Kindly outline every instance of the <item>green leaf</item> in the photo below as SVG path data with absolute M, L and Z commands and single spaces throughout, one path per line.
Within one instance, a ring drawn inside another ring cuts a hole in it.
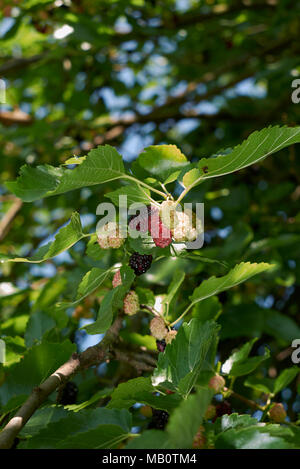
M 280 392 L 283 389 L 289 385 L 296 377 L 300 372 L 298 367 L 292 367 L 286 369 L 281 372 L 279 376 L 275 379 L 266 378 L 262 377 L 251 376 L 244 382 L 245 386 L 249 387 L 256 390 L 269 394 L 273 396 Z
M 265 355 L 255 357 L 247 358 L 254 344 L 258 340 L 255 338 L 249 342 L 248 342 L 241 347 L 241 349 L 233 353 L 225 362 L 222 367 L 222 372 L 230 375 L 235 377 L 245 375 L 251 373 L 261 363 L 269 357 L 270 353 L 268 349 L 265 350 Z
M 300 142 L 300 127 L 286 127 L 272 126 L 254 132 L 241 144 L 233 148 L 231 152 L 211 158 L 202 158 L 197 165 L 202 175 L 195 179 L 195 171 L 191 175 L 191 180 L 186 183 L 190 183 L 188 187 L 192 188 L 204 180 L 210 178 L 225 175 L 236 171 L 258 162 L 270 155 L 290 145 Z
M 138 295 L 140 304 L 144 304 L 150 306 L 154 306 L 155 302 L 155 296 L 152 290 L 148 289 L 149 288 L 136 287 L 135 290 Z
M 193 309 L 192 314 L 193 317 L 195 317 L 203 322 L 210 320 L 216 319 L 220 314 L 222 311 L 222 306 L 217 296 L 212 296 L 200 302 L 202 303 L 197 303 Z
M 300 371 L 299 367 L 292 367 L 286 369 L 282 371 L 278 377 L 276 378 L 274 388 L 274 394 L 276 394 L 289 385 L 296 377 L 300 372 Z
M 32 436 L 39 433 L 42 429 L 52 422 L 56 422 L 62 419 L 67 417 L 68 411 L 62 406 L 56 406 L 47 406 L 36 410 L 36 411 L 32 416 L 20 433 L 21 436 Z
M 284 341 L 289 345 L 295 337 L 300 337 L 300 328 L 298 324 L 291 318 L 275 310 L 266 310 L 264 316 L 264 331 L 274 337 Z
M 230 376 L 234 376 L 236 377 L 246 375 L 250 373 L 256 369 L 261 363 L 270 357 L 270 353 L 269 349 L 265 349 L 265 351 L 264 355 L 260 356 L 254 357 L 249 358 L 242 362 L 238 362 L 233 365 L 230 372 Z
M 76 345 L 67 340 L 61 343 L 50 343 L 44 342 L 27 350 L 23 359 L 10 367 L 8 377 L 0 388 L 0 401 L 5 410 L 11 410 L 23 403 L 31 392 L 34 387 L 39 385 L 61 365 L 69 359 L 72 353 L 76 351 Z
M 173 449 L 168 436 L 165 431 L 157 430 L 146 430 L 139 436 L 134 438 L 126 445 L 125 449 Z
M 89 448 L 109 448 L 113 447 L 128 436 L 132 425 L 131 418 L 131 414 L 126 410 L 114 410 L 102 408 L 86 410 L 74 413 L 70 411 L 66 417 L 48 425 L 26 442 L 20 445 L 21 448 L 32 449 L 30 448 L 41 449 L 47 449 L 78 448 L 82 449 Z
M 116 149 L 108 145 L 103 145 L 91 150 L 85 159 L 75 169 L 55 168 L 49 165 L 39 166 L 36 169 L 29 166 L 22 166 L 19 178 L 15 181 L 6 183 L 6 187 L 12 192 L 26 202 L 31 202 L 41 198 L 63 193 L 80 188 L 95 185 L 117 179 L 126 176 L 122 159 Z
M 235 428 L 241 428 L 248 427 L 253 425 L 257 425 L 257 420 L 249 415 L 240 415 L 236 413 L 234 413 L 230 415 L 224 415 L 220 418 L 217 419 L 214 425 L 214 430 L 217 434 L 224 431 Z
M 77 301 L 81 301 L 89 295 L 102 284 L 107 277 L 110 272 L 99 268 L 93 268 L 85 274 L 83 278 L 78 287 L 77 296 Z
M 1 337 L 1 338 L 5 343 L 5 359 L 4 366 L 8 368 L 9 367 L 13 364 L 20 361 L 24 354 L 26 350 L 26 349 L 23 337 L 16 336 L 14 337 L 9 337 L 5 336 L 7 337 Z
M 0 332 L 5 335 L 9 336 L 23 335 L 26 329 L 27 324 L 29 319 L 29 315 L 27 315 L 23 314 L 18 316 L 10 318 L 5 321 L 1 324 L 0 325 Z
M 106 257 L 107 259 L 110 253 L 110 250 L 101 249 L 97 241 L 97 235 L 93 234 L 90 238 L 87 245 L 86 254 L 87 256 L 96 261 L 101 260 Z
M 102 399 L 111 395 L 113 391 L 113 388 L 104 388 L 95 393 L 91 398 L 86 401 L 82 402 L 79 404 L 72 404 L 64 406 L 65 409 L 70 410 L 74 412 L 77 412 L 97 403 Z
M 194 184 L 199 178 L 201 174 L 200 170 L 197 168 L 195 167 L 186 172 L 184 172 L 184 174 L 182 178 L 182 183 L 184 187 L 188 187 Z
M 255 263 L 245 262 L 247 263 L 242 262 L 242 263 L 236 265 L 229 273 L 224 276 L 216 278 L 217 277 L 212 277 L 207 280 L 204 280 L 201 285 L 196 288 L 190 298 L 191 302 L 191 307 L 198 302 L 204 299 L 217 294 L 221 292 L 231 288 L 247 280 L 253 276 L 257 274 L 273 268 L 273 265 L 265 263 Z
M 281 449 L 294 448 L 296 447 L 285 439 L 294 435 L 290 429 L 277 425 L 268 425 L 264 424 L 262 425 L 257 424 L 257 425 L 244 428 L 233 428 L 219 434 L 215 442 L 216 449 Z
M 57 275 L 49 280 L 41 290 L 33 306 L 34 311 L 49 309 L 49 307 L 53 305 L 58 296 L 64 292 L 67 285 L 67 277 L 62 275 Z
M 129 332 L 125 330 L 124 330 L 120 332 L 120 337 L 124 339 L 125 341 L 135 345 L 137 345 L 141 347 L 146 347 L 146 349 L 150 350 L 157 351 L 156 339 L 153 336 L 149 335 L 144 335 L 137 333 L 133 332 Z
M 166 295 L 163 300 L 163 304 L 170 304 L 179 289 L 185 278 L 185 273 L 181 271 L 175 271 L 171 282 L 168 288 L 167 294 Z
M 218 325 L 212 321 L 208 321 L 204 324 L 194 317 L 189 323 L 185 323 L 181 326 L 175 339 L 171 344 L 167 346 L 164 353 L 159 354 L 158 365 L 153 375 L 152 382 L 154 386 L 168 383 L 176 389 L 184 398 L 190 393 L 198 378 L 208 356 L 211 348 L 215 348 L 217 341 Z
M 20 175 L 16 181 L 8 182 L 5 184 L 8 189 L 24 201 L 29 202 L 36 200 L 38 200 L 48 194 L 54 193 L 58 186 L 63 174 L 63 170 L 49 165 L 39 166 L 35 168 L 25 165 L 20 168 Z
M 196 393 L 188 396 L 188 398 L 182 401 L 180 405 L 175 409 L 171 416 L 166 430 L 169 435 L 173 448 L 177 448 L 184 449 L 192 447 L 193 440 L 203 420 L 207 408 L 210 403 L 213 396 L 213 391 L 206 389 L 198 389 Z
M 0 254 L 0 261 L 2 262 L 11 261 L 16 262 L 20 262 L 39 263 L 54 257 L 73 246 L 73 245 L 86 236 L 82 231 L 81 221 L 78 213 L 74 212 L 71 217 L 70 222 L 65 226 L 61 228 L 55 237 L 54 241 L 47 244 L 39 248 L 37 252 L 31 257 L 27 258 L 20 257 L 12 255 L 9 256 L 4 254 Z
M 50 330 L 56 326 L 55 320 L 46 314 L 40 311 L 39 311 L 32 314 L 28 322 L 25 334 L 25 338 L 26 346 L 30 347 L 36 342 L 41 342 L 42 339 L 45 333 Z
M 111 272 L 110 270 L 106 270 L 99 268 L 95 267 L 86 273 L 82 279 L 78 287 L 77 294 L 77 299 L 72 302 L 67 302 L 57 303 L 55 306 L 58 311 L 71 307 L 75 306 L 101 286 L 106 279 L 107 279 Z
M 128 409 L 138 402 L 152 407 L 170 412 L 180 403 L 181 399 L 178 395 L 174 394 L 165 396 L 161 395 L 155 395 L 156 390 L 151 383 L 151 378 L 140 377 L 138 378 L 132 379 L 124 383 L 119 384 L 112 394 L 110 403 L 108 403 L 107 408 L 116 408 L 114 409 L 124 408 Z
M 136 203 L 149 205 L 150 201 L 151 201 L 150 196 L 150 191 L 137 185 L 133 184 L 132 185 L 124 186 L 117 190 L 113 192 L 105 193 L 105 197 L 109 198 L 117 206 L 119 206 L 119 196 L 127 196 L 127 202 L 128 208 L 132 204 Z
M 252 376 L 250 376 L 244 381 L 244 385 L 260 392 L 268 394 L 273 394 L 274 390 L 274 384 L 275 380 L 268 378 Z
M 88 334 L 97 334 L 104 333 L 111 326 L 113 319 L 113 315 L 116 310 L 122 308 L 123 304 L 123 300 L 131 285 L 135 277 L 132 269 L 128 266 L 124 266 L 120 269 L 122 281 L 122 285 L 116 287 L 106 293 L 101 303 L 99 310 L 97 319 L 95 322 L 84 327 Z
M 151 175 L 158 179 L 169 183 L 176 179 L 178 174 L 175 170 L 182 168 L 188 164 L 186 157 L 182 153 L 175 145 L 156 145 L 147 147 L 139 156 L 136 161 L 137 164 Z M 172 179 L 169 177 L 173 175 Z

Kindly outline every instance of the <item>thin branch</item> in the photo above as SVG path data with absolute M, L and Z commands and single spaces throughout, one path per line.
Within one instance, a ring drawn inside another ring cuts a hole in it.
M 68 381 L 74 374 L 84 369 L 100 363 L 112 357 L 112 344 L 116 342 L 119 338 L 119 334 L 122 324 L 122 318 L 118 317 L 106 334 L 102 341 L 98 344 L 89 348 L 80 354 L 73 354 L 69 360 L 65 363 L 41 384 L 33 389 L 31 394 L 13 418 L 9 421 L 0 434 L 0 449 L 7 449 L 11 448 L 17 435 L 41 404 L 46 400 L 48 396 L 64 383 Z
M 153 358 L 145 353 L 140 352 L 140 353 L 131 352 L 126 350 L 124 351 L 120 349 L 114 350 L 114 355 L 115 359 L 121 362 L 125 362 L 137 370 L 138 374 L 140 374 L 143 372 L 152 372 L 157 362 Z
M 230 397 L 233 397 L 239 400 L 244 403 L 248 406 L 257 410 L 259 410 L 264 411 L 264 407 L 261 406 L 257 403 L 256 402 L 241 395 L 232 390 L 230 390 L 226 388 L 224 388 L 224 392 L 228 392 Z
M 32 117 L 28 114 L 24 112 L 19 109 L 16 109 L 12 111 L 0 111 L 0 121 L 2 124 L 7 126 L 16 124 L 27 125 L 31 124 L 33 120 L 32 121 Z
M 22 200 L 18 198 L 14 198 L 14 202 L 13 203 L 6 213 L 3 218 L 0 222 L 0 241 L 2 241 L 9 231 L 12 223 L 17 214 L 21 208 L 23 204 Z
M 10 59 L 5 63 L 0 66 L 0 75 L 6 75 L 11 72 L 13 72 L 28 66 L 39 61 L 45 57 L 46 53 L 42 54 L 41 54 L 25 58 L 12 58 Z

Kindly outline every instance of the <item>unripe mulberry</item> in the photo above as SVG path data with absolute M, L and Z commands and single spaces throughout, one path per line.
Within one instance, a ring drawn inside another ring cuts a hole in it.
M 122 282 L 121 273 L 119 269 L 115 274 L 113 278 L 112 283 L 113 288 L 117 288 L 115 287 L 122 285 Z
M 224 387 L 225 385 L 225 381 L 223 377 L 217 374 L 211 378 L 209 382 L 208 386 L 216 392 L 214 393 L 220 393 Z
M 167 335 L 165 337 L 166 344 L 170 344 L 175 338 L 177 334 L 177 331 L 175 330 L 170 330 L 172 331 L 168 331 Z
M 213 419 L 216 415 L 216 407 L 212 404 L 210 404 L 207 408 L 207 410 L 206 410 L 204 418 L 207 420 Z
M 119 228 L 117 223 L 113 222 L 108 222 L 107 224 L 103 226 L 98 230 L 97 234 L 98 240 L 97 238 L 98 243 L 102 249 L 107 249 L 111 248 L 115 249 L 120 248 L 123 244 L 125 240 L 124 238 L 120 236 L 120 233 Z
M 134 215 L 129 218 L 129 229 L 138 231 L 142 233 L 146 233 L 149 229 L 149 217 L 151 214 L 153 209 L 156 209 L 150 205 L 147 206 L 147 210 L 148 211 L 144 210 L 138 215 Z
M 151 231 L 151 235 L 154 243 L 157 247 L 164 248 L 170 245 L 172 241 L 172 234 L 170 230 L 164 225 L 163 224 L 159 218 L 158 227 L 154 227 Z
M 140 408 L 140 412 L 143 416 L 147 418 L 151 418 L 153 414 L 153 410 L 152 410 L 151 406 L 147 405 L 145 405 Z
M 137 293 L 135 291 L 131 291 L 125 296 L 123 305 L 124 311 L 124 313 L 130 316 L 136 314 L 139 310 L 140 309 L 139 300 Z
M 171 229 L 175 228 L 174 227 L 176 216 L 176 209 L 177 205 L 175 201 L 167 200 L 163 202 L 162 203 L 160 207 L 160 217 L 163 224 L 167 227 Z
M 194 438 L 192 446 L 195 449 L 200 449 L 204 448 L 206 443 L 206 439 L 204 433 L 205 430 L 203 426 L 200 426 Z
M 274 403 L 270 409 L 269 414 L 270 419 L 274 422 L 277 423 L 283 423 L 287 415 L 283 405 L 282 403 Z
M 176 216 L 173 231 L 172 229 L 172 234 L 175 241 L 178 242 L 194 241 L 197 237 L 198 233 L 197 228 L 197 221 L 199 225 L 199 220 L 196 220 L 196 217 L 192 210 L 187 209 L 183 212 L 179 211 L 176 212 Z
M 168 246 L 172 241 L 172 234 L 169 228 L 163 224 L 158 211 L 155 207 L 154 210 L 152 210 L 148 220 L 149 228 L 149 232 L 154 242 L 157 247 L 164 248 Z
M 156 339 L 161 340 L 165 339 L 166 335 L 167 335 L 168 331 L 165 325 L 164 320 L 160 317 L 155 317 L 151 320 L 150 325 L 150 329 L 151 333 Z

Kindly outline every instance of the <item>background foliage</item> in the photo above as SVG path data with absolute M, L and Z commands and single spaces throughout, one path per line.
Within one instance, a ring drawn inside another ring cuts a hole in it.
M 299 75 L 299 3 L 290 1 L 182 1 L 104 0 L 2 2 L 0 29 L 0 74 L 6 83 L 6 103 L 0 107 L 1 199 L 2 221 L 0 225 L 1 253 L 6 256 L 30 257 L 40 246 L 50 241 L 75 210 L 79 213 L 84 232 L 95 231 L 97 205 L 109 193 L 120 188 L 119 180 L 89 187 L 21 205 L 3 184 L 16 178 L 23 163 L 62 165 L 73 156 L 84 156 L 93 147 L 107 143 L 116 147 L 123 156 L 125 169 L 146 146 L 154 144 L 176 144 L 192 163 L 240 143 L 252 132 L 275 124 L 296 126 L 300 106 L 291 102 L 292 80 Z M 195 287 L 211 275 L 224 275 L 239 262 L 267 262 L 277 267 L 193 307 L 189 318 L 210 319 L 218 313 L 220 336 L 217 358 L 223 364 L 235 349 L 254 339 L 245 357 L 260 358 L 254 368 L 242 369 L 235 362 L 234 387 L 236 393 L 263 405 L 265 393 L 274 393 L 277 401 L 284 403 L 290 420 L 295 422 L 300 411 L 299 382 L 295 369 L 286 380 L 281 374 L 291 367 L 290 346 L 293 339 L 300 338 L 299 315 L 300 272 L 299 147 L 292 145 L 277 154 L 234 174 L 208 179 L 189 193 L 186 201 L 205 201 L 205 246 L 200 252 L 206 263 L 188 259 L 167 259 L 152 266 L 150 274 L 139 279 L 140 295 L 156 296 L 166 292 L 175 269 L 184 271 L 187 278 L 171 304 L 171 313 L 175 320 L 187 305 Z M 0 290 L 1 316 L 0 335 L 7 337 L 7 362 L 0 368 L 2 419 L 4 424 L 11 410 L 16 409 L 33 387 L 70 356 L 77 346 L 80 350 L 100 339 L 78 329 L 96 318 L 100 300 L 110 287 L 112 278 L 107 277 L 97 292 L 76 303 L 76 290 L 83 276 L 93 268 L 106 269 L 123 258 L 120 251 L 98 253 L 92 241 L 81 240 L 68 251 L 42 264 L 2 263 Z M 72 414 L 64 408 L 43 407 L 22 431 L 21 438 L 31 437 L 26 447 L 42 447 L 53 433 L 53 447 L 75 447 L 79 445 L 117 445 L 136 427 L 146 429 L 149 422 L 136 407 L 130 414 L 127 409 L 137 403 L 150 404 L 151 384 L 129 364 L 113 361 L 97 374 L 93 368 L 75 378 L 79 390 L 77 405 L 87 402 L 86 406 L 106 405 L 114 387 L 131 379 L 138 378 L 142 393 L 122 403 L 121 387 L 106 409 L 92 409 Z M 255 410 L 231 395 L 230 401 L 233 411 L 245 414 L 219 424 L 215 447 L 236 447 L 240 441 L 256 441 L 262 430 L 250 419 Z M 148 316 L 141 314 L 122 332 L 125 343 L 143 345 L 152 351 L 156 345 L 149 335 Z M 288 426 L 279 431 L 275 425 L 260 439 L 266 447 L 296 445 Z M 193 416 L 195 403 L 191 400 L 181 408 L 169 396 L 160 408 L 171 412 L 176 406 L 173 423 L 184 414 Z M 189 447 L 192 436 L 177 435 L 175 422 L 164 434 L 180 447 Z M 161 435 L 151 429 L 141 445 L 161 444 Z M 54 423 L 64 418 L 63 442 Z M 143 170 L 133 163 L 134 172 L 144 178 L 146 163 Z M 6 377 L 10 366 L 14 367 L 11 381 Z M 197 401 L 205 402 L 211 397 L 202 394 Z M 107 441 L 98 440 L 103 433 L 112 437 Z M 80 429 L 81 435 L 67 431 L 73 428 Z M 179 194 L 179 186 L 173 181 L 174 192 Z M 68 301 L 68 308 L 56 305 Z M 128 445 L 138 444 L 137 438 Z

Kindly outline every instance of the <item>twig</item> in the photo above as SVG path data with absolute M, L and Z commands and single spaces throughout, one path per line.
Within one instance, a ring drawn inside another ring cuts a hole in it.
M 259 404 L 254 401 L 247 398 L 239 394 L 234 391 L 224 388 L 224 392 L 228 392 L 230 397 L 233 397 L 243 402 L 248 405 L 248 406 L 258 410 L 264 411 L 264 407 L 260 406 Z
M 17 124 L 28 125 L 32 123 L 32 118 L 30 115 L 19 109 L 16 109 L 12 111 L 0 111 L 0 122 L 4 125 L 8 126 L 10 125 Z
M 144 371 L 152 372 L 157 362 L 150 356 L 145 353 L 138 353 L 116 349 L 114 352 L 114 357 L 121 362 L 124 362 L 130 365 L 137 370 L 140 375 Z
M 52 392 L 64 383 L 68 381 L 74 374 L 84 369 L 100 363 L 112 357 L 111 345 L 118 340 L 120 331 L 122 324 L 122 318 L 118 317 L 106 334 L 102 341 L 98 344 L 89 348 L 80 354 L 73 354 L 70 359 L 57 370 L 41 384 L 34 388 L 31 394 L 13 418 L 9 421 L 0 434 L 0 449 L 7 449 L 11 448 L 17 435 L 33 414 Z
M 0 223 L 0 241 L 2 241 L 8 232 L 13 221 L 17 214 L 21 208 L 23 203 L 21 199 L 17 198 L 15 198 L 13 203 L 9 209 L 4 216 Z

